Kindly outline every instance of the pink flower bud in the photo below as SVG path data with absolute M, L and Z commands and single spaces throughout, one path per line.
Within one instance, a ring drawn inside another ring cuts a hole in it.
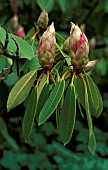
M 14 33 L 15 35 L 21 38 L 24 38 L 24 29 L 21 25 Z
M 54 24 L 52 23 L 47 29 L 44 33 L 40 39 L 39 43 L 39 47 L 38 51 L 39 61 L 41 65 L 43 68 L 47 68 L 49 69 L 53 66 L 55 55 L 56 44 L 55 31 Z
M 72 62 L 73 67 L 78 70 L 83 69 L 88 62 L 89 46 L 87 38 L 85 35 L 78 26 L 73 23 L 70 24 L 72 24 L 70 33 L 70 37 L 69 42 L 71 54 Z
M 44 9 L 41 13 L 39 17 L 37 22 L 39 27 L 43 29 L 47 28 L 49 19 L 48 17 L 48 13 L 46 9 Z

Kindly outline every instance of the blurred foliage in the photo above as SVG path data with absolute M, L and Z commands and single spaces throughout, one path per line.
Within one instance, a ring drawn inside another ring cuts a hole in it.
M 18 79 L 15 74 L 10 74 L 6 80 L 0 82 L 0 141 L 0 169 L 4 169 L 17 170 L 25 168 L 33 170 L 37 169 L 54 169 L 67 170 L 71 169 L 80 170 L 106 170 L 108 167 L 108 132 L 107 134 L 108 126 L 108 89 L 107 91 L 108 83 L 108 34 L 108 0 L 86 0 L 88 1 L 80 0 L 22 0 L 18 0 L 18 5 L 17 10 L 12 8 L 10 0 L 5 1 L 0 1 L 0 25 L 4 27 L 12 33 L 12 18 L 16 13 L 19 18 L 19 24 L 24 27 L 25 35 L 32 28 L 38 17 L 42 9 L 47 8 L 49 13 L 50 22 L 54 21 L 56 30 L 65 38 L 68 36 L 70 28 L 70 21 L 72 21 L 80 26 L 86 34 L 89 39 L 91 49 L 90 50 L 90 60 L 95 59 L 99 59 L 99 61 L 95 68 L 88 73 L 93 77 L 94 81 L 98 86 L 102 95 L 104 103 L 104 109 L 102 115 L 97 119 L 93 119 L 94 124 L 96 125 L 95 130 L 97 141 L 97 148 L 95 156 L 93 156 L 88 152 L 86 142 L 87 144 L 87 138 L 86 134 L 88 134 L 85 122 L 79 115 L 79 110 L 77 110 L 77 116 L 80 121 L 77 121 L 72 141 L 65 147 L 61 144 L 55 128 L 55 123 L 53 118 L 48 122 L 37 129 L 37 125 L 34 126 L 31 136 L 28 142 L 24 143 L 21 131 L 21 126 L 22 118 L 24 111 L 24 107 L 25 106 L 21 105 L 14 109 L 7 115 L 6 110 L 6 101 L 8 96 L 9 90 L 15 83 Z M 10 64 L 12 60 L 7 60 L 3 57 L 0 56 L 0 76 L 1 76 L 3 68 L 7 68 Z M 22 61 L 22 68 L 27 69 L 28 62 L 30 62 L 31 68 L 33 64 L 36 69 L 37 67 L 31 59 L 31 61 L 26 62 L 26 66 Z M 91 41 L 93 37 L 95 41 Z

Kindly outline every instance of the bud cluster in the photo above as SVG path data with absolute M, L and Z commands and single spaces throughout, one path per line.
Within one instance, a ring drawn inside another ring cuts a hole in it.
M 69 54 L 71 58 L 71 62 L 73 67 L 78 73 L 82 71 L 84 70 L 82 69 L 88 70 L 93 67 L 98 62 L 96 61 L 90 61 L 89 63 L 88 53 L 89 55 L 89 45 L 88 40 L 86 36 L 82 30 L 78 26 L 73 23 L 71 23 L 71 27 L 70 36 L 65 40 L 62 50 Z M 39 60 L 40 63 L 43 68 L 51 69 L 54 63 L 55 53 L 56 45 L 55 30 L 53 22 L 47 29 L 48 21 L 48 15 L 46 10 L 45 8 L 39 17 L 38 22 L 37 22 L 39 27 L 43 29 L 47 28 L 46 30 L 40 39 L 39 44 L 38 52 Z

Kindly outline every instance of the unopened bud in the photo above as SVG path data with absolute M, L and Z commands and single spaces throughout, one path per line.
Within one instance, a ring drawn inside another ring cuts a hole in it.
M 39 27 L 43 29 L 47 28 L 49 19 L 48 17 L 48 13 L 46 9 L 44 9 L 41 13 L 38 19 L 37 23 Z
M 21 38 L 24 38 L 24 29 L 21 25 L 14 33 L 15 35 Z
M 72 24 L 70 34 L 69 44 L 70 46 L 70 50 L 72 62 L 73 67 L 77 70 L 81 70 L 82 69 L 86 66 L 89 60 L 88 58 L 89 50 L 89 46 L 87 38 L 85 35 L 78 26 L 73 23 L 70 24 Z
M 39 61 L 42 67 L 45 68 L 49 69 L 53 66 L 55 55 L 56 44 L 55 31 L 54 24 L 52 23 L 47 29 L 44 33 L 40 39 L 39 43 L 39 47 L 38 51 Z

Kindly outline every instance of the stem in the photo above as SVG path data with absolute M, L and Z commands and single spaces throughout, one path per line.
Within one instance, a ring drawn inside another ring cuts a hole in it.
M 77 75 L 80 77 L 83 82 L 85 89 L 86 95 L 87 93 L 87 86 L 85 80 L 81 74 Z
M 10 54 L 5 50 L 1 50 L 0 48 L 0 54 L 3 55 L 4 55 L 9 58 L 13 60 L 15 56 L 11 54 Z
M 37 86 L 38 86 L 39 83 L 43 76 L 45 72 L 46 71 L 42 72 L 37 81 L 36 87 Z
M 89 141 L 92 134 L 92 128 L 93 128 L 92 124 L 92 120 L 90 112 L 89 104 L 88 99 L 87 87 L 86 82 L 81 74 L 79 74 L 79 76 L 83 82 L 85 89 L 85 102 L 86 112 L 88 124 L 89 130 Z
M 32 40 L 33 40 L 40 31 L 38 31 L 32 36 Z
M 72 77 L 71 84 L 73 85 L 74 80 L 76 73 L 76 71 L 74 71 Z
M 47 83 L 49 83 L 49 70 L 47 70 Z
M 63 80 L 66 75 L 67 74 L 72 71 L 70 70 L 66 71 L 63 75 L 62 78 Z
M 55 70 L 57 74 L 57 76 L 58 82 L 60 78 L 58 70 L 56 68 L 52 68 L 52 70 Z
M 56 82 L 52 74 L 50 74 L 50 77 L 56 86 Z

